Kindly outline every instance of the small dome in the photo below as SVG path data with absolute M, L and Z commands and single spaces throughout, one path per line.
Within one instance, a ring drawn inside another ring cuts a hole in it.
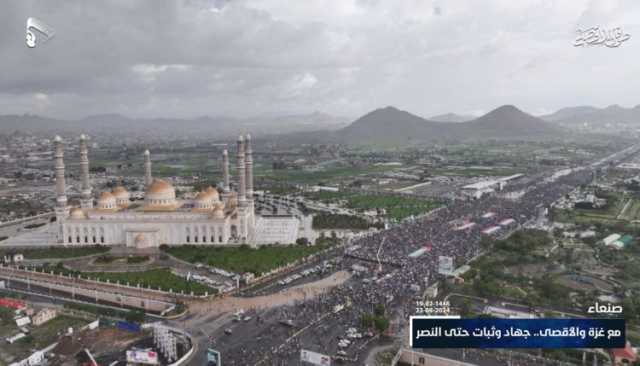
M 147 243 L 147 239 L 145 235 L 142 233 L 140 233 L 135 236 L 134 241 L 135 245 L 139 247 L 140 246 L 142 246 Z
M 130 195 L 128 191 L 122 186 L 116 186 L 112 191 L 112 193 L 116 199 L 116 202 L 119 207 L 123 208 L 128 206 L 130 202 Z
M 194 201 L 194 210 L 210 210 L 214 208 L 214 204 L 219 201 L 219 196 L 217 190 L 209 186 L 206 190 L 199 192 Z
M 217 201 L 219 200 L 219 192 L 214 188 L 210 186 L 204 191 L 207 195 L 207 196 L 211 198 L 212 200 Z
M 97 208 L 102 210 L 106 210 L 115 209 L 117 206 L 116 197 L 112 194 L 109 192 L 103 192 L 100 196 L 97 202 Z
M 117 186 L 112 190 L 112 194 L 117 197 L 119 195 L 124 193 L 128 193 L 128 191 L 122 186 Z
M 76 207 L 76 208 L 71 209 L 70 214 L 70 218 L 73 219 L 86 219 L 87 217 L 83 210 L 80 208 Z
M 224 218 L 224 207 L 225 207 L 224 203 L 220 202 L 215 205 L 214 213 L 213 211 L 213 217 L 216 218 Z
M 209 197 L 208 196 L 207 192 L 203 191 L 200 191 L 195 198 L 195 201 L 204 202 L 202 201 L 207 201 Z

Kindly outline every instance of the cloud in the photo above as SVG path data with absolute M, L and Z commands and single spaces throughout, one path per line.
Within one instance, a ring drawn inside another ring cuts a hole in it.
M 321 111 L 354 117 L 380 106 L 394 105 L 426 116 L 446 112 L 488 110 L 501 104 L 516 104 L 527 110 L 549 110 L 570 105 L 637 104 L 640 43 L 634 41 L 640 34 L 636 20 L 640 14 L 640 4 L 632 0 L 618 2 L 581 0 L 571 1 L 539 0 L 516 1 L 344 0 L 253 0 L 117 1 L 90 3 L 78 0 L 59 3 L 31 0 L 6 3 L 0 15 L 0 49 L 3 71 L 0 75 L 0 107 L 4 113 L 38 112 L 58 117 L 79 117 L 94 113 L 123 113 L 135 116 L 190 116 L 226 114 L 241 116 L 265 113 Z M 572 47 L 576 28 L 596 25 L 621 27 L 633 38 L 618 49 Z M 38 17 L 57 30 L 55 39 L 29 50 L 24 43 L 24 23 L 29 16 Z

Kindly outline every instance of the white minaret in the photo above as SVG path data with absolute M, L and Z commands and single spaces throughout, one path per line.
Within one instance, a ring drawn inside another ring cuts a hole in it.
M 245 140 L 245 153 L 246 165 L 245 169 L 246 179 L 246 197 L 251 207 L 253 201 L 253 162 L 252 153 L 251 138 L 250 134 L 247 134 Z
M 255 205 L 253 191 L 253 159 L 252 154 L 251 137 L 248 133 L 245 138 L 245 153 L 246 165 L 245 169 L 246 179 L 246 189 L 247 209 L 248 213 L 247 220 L 247 237 L 248 241 L 251 241 L 255 234 L 254 230 L 255 226 Z
M 230 184 L 229 167 L 229 163 L 228 152 L 226 148 L 223 152 L 223 189 L 225 193 L 230 191 Z
M 151 163 L 150 154 L 149 150 L 145 150 L 144 155 L 144 171 L 145 175 L 144 178 L 145 183 L 145 187 L 149 187 L 152 183 Z
M 246 176 L 245 161 L 244 140 L 242 135 L 240 135 L 237 141 L 237 157 L 238 191 L 238 206 L 243 209 L 246 205 Z
M 56 205 L 55 210 L 56 218 L 56 222 L 58 226 L 57 239 L 58 242 L 63 242 L 63 226 L 62 224 L 66 219 L 69 214 L 69 209 L 67 205 L 65 174 L 65 167 L 63 159 L 64 157 L 64 146 L 60 137 L 61 136 L 56 136 L 54 140 L 55 151 L 54 154 L 54 163 L 56 179 Z
M 93 202 L 92 191 L 89 174 L 89 162 L 88 157 L 87 136 L 83 134 L 80 137 L 80 157 L 81 179 L 81 209 L 89 209 L 93 208 Z

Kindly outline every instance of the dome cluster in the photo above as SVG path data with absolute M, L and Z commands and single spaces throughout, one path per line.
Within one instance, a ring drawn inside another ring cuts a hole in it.
M 103 192 L 100 196 L 97 202 L 97 210 L 114 210 L 126 208 L 130 205 L 130 197 L 129 193 L 125 188 L 121 186 L 117 186 L 110 192 Z
M 216 204 L 220 202 L 219 195 L 218 191 L 212 187 L 209 187 L 205 190 L 199 192 L 194 201 L 194 209 L 199 210 L 209 210 L 213 209 Z

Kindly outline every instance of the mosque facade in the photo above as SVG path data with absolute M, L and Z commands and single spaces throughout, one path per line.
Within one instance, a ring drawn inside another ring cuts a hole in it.
M 80 138 L 80 206 L 70 207 L 67 202 L 65 178 L 64 149 L 63 141 L 58 135 L 54 140 L 55 150 L 54 155 L 56 178 L 56 242 L 63 245 L 120 245 L 136 248 L 153 248 L 163 244 L 174 245 L 188 244 L 217 246 L 222 245 L 247 244 L 254 246 L 274 243 L 287 244 L 295 242 L 300 221 L 294 217 L 272 219 L 256 215 L 253 188 L 253 156 L 250 136 L 240 136 L 237 141 L 237 190 L 230 188 L 229 155 L 227 150 L 223 150 L 223 182 L 220 190 L 210 187 L 199 192 L 194 199 L 178 199 L 173 186 L 166 180 L 153 178 L 151 157 L 148 150 L 144 152 L 144 173 L 145 193 L 143 203 L 132 202 L 128 191 L 120 185 L 109 191 L 101 192 L 95 201 L 89 174 L 88 144 L 87 137 L 83 134 Z

